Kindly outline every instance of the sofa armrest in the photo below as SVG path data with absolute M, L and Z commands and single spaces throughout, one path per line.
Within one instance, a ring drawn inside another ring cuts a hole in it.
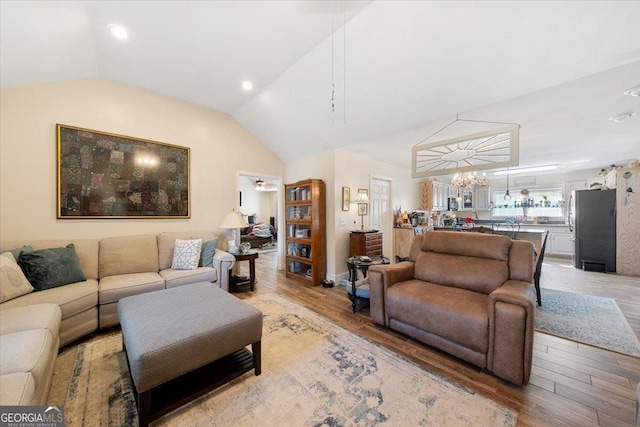
M 386 325 L 385 304 L 384 300 L 387 288 L 402 281 L 411 280 L 414 276 L 414 269 L 415 263 L 406 261 L 397 264 L 379 265 L 371 266 L 368 271 L 370 294 L 370 313 L 372 320 L 381 325 Z
M 531 370 L 535 319 L 535 288 L 532 283 L 518 280 L 509 280 L 489 295 L 489 345 L 487 361 L 487 368 L 492 371 L 498 376 L 515 384 L 524 385 L 528 383 Z
M 230 272 L 236 262 L 235 257 L 231 254 L 222 250 L 216 249 L 213 258 L 213 266 L 216 270 L 218 275 L 218 284 L 220 288 L 228 292 L 229 288 L 229 280 Z

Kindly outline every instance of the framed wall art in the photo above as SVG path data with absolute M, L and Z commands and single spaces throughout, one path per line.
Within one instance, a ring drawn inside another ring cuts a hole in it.
M 349 211 L 350 209 L 350 187 L 342 187 L 342 211 Z
M 132 137 L 70 126 L 57 124 L 57 219 L 103 218 L 190 218 L 190 148 Z

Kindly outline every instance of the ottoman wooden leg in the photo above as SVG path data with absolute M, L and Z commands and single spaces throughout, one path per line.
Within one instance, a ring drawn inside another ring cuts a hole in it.
M 147 427 L 151 421 L 151 404 L 152 390 L 149 390 L 138 394 L 137 405 L 138 416 L 139 422 L 139 427 Z
M 261 373 L 261 341 L 259 341 L 252 344 L 252 350 L 254 365 L 254 371 L 256 376 L 260 375 Z

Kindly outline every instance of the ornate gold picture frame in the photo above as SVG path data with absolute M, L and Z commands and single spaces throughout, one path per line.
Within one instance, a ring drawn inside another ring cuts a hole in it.
M 190 148 L 99 131 L 57 124 L 57 219 L 105 218 L 190 218 Z
M 350 187 L 342 187 L 342 211 L 349 211 L 350 209 Z

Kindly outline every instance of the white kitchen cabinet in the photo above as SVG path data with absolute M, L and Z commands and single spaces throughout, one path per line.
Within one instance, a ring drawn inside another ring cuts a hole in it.
M 423 181 L 421 184 L 420 207 L 422 210 L 433 211 L 445 211 L 448 209 L 449 185 L 436 181 Z
M 573 233 L 571 233 L 567 227 L 562 227 L 558 229 L 550 229 L 549 239 L 546 252 L 551 254 L 558 255 L 567 255 L 571 256 L 573 254 L 574 246 Z
M 480 187 L 474 189 L 474 209 L 477 211 L 484 211 L 489 210 L 489 196 L 490 192 L 487 187 Z

